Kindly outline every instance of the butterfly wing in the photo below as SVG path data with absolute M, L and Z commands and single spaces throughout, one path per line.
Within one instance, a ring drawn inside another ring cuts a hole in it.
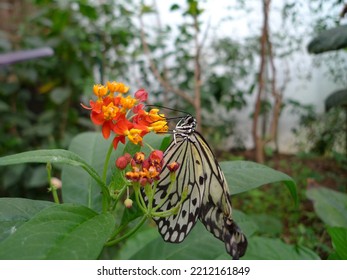
M 182 242 L 189 233 L 196 223 L 199 216 L 200 207 L 205 186 L 200 184 L 196 178 L 202 177 L 204 172 L 201 165 L 195 163 L 203 160 L 188 138 L 177 135 L 170 145 L 164 153 L 164 163 L 176 162 L 180 164 L 179 168 L 176 172 L 176 178 L 175 182 L 171 183 L 170 175 L 170 171 L 166 168 L 161 172 L 153 202 L 153 207 L 157 206 L 167 195 L 167 198 L 157 211 L 162 212 L 166 211 L 177 205 L 181 199 L 183 190 L 186 186 L 188 189 L 188 193 L 187 197 L 182 204 L 177 214 L 166 217 L 153 217 L 158 227 L 159 232 L 165 241 L 175 243 Z
M 226 250 L 235 260 L 244 255 L 247 247 L 247 240 L 246 238 L 232 218 L 232 208 L 228 186 L 224 175 L 208 144 L 199 133 L 194 132 L 197 150 L 203 155 L 202 168 L 205 172 L 206 176 L 205 187 L 199 215 L 199 218 L 206 228 L 209 231 L 217 238 L 225 243 Z
M 159 232 L 165 241 L 176 243 L 182 242 L 189 233 L 196 223 L 198 218 L 213 235 L 224 242 L 227 252 L 235 259 L 243 256 L 247 247 L 247 242 L 246 238 L 232 218 L 232 210 L 229 190 L 223 173 L 208 144 L 199 133 L 195 131 L 196 121 L 190 114 L 179 121 L 174 132 L 174 139 L 164 153 L 164 159 L 165 163 L 177 162 L 180 166 L 176 173 L 176 177 L 173 183 L 171 180 L 170 171 L 166 168 L 162 170 L 153 201 L 153 207 L 158 207 L 157 212 L 165 212 L 171 209 L 180 203 L 184 189 L 188 188 L 188 195 L 181 205 L 176 214 L 163 217 L 153 217 L 158 227 Z

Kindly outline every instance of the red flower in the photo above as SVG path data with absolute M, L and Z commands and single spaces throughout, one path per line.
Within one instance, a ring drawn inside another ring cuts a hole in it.
M 150 154 L 149 159 L 150 165 L 157 167 L 157 169 L 161 169 L 163 165 L 163 152 L 159 150 L 155 150 Z

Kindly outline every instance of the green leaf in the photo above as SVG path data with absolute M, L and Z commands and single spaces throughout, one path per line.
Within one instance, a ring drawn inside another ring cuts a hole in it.
M 41 187 L 48 184 L 47 174 L 47 170 L 45 166 L 39 165 L 41 166 L 34 167 L 32 170 L 31 175 L 28 179 L 27 186 L 29 188 L 34 188 Z
M 53 102 L 57 105 L 61 105 L 64 101 L 68 99 L 71 94 L 71 90 L 69 88 L 63 87 L 58 87 L 54 89 L 53 89 L 51 93 L 50 92 L 50 97 Z
M 137 250 L 133 250 L 133 255 L 129 256 L 129 259 L 142 260 L 148 260 L 146 259 L 154 260 L 158 259 L 163 260 L 176 259 L 180 260 L 195 259 L 230 259 L 230 256 L 226 252 L 223 243 L 217 239 L 213 237 L 213 235 L 207 231 L 201 223 L 198 223 L 182 243 L 176 244 L 164 242 L 157 232 L 157 238 L 148 243 L 144 246 L 140 246 Z
M 325 107 L 326 111 L 327 111 L 335 107 L 344 106 L 346 107 L 347 105 L 347 89 L 341 89 L 343 90 L 339 90 L 332 93 L 326 98 L 325 103 Z
M 144 142 L 150 145 L 150 147 L 149 148 L 146 144 L 142 149 L 142 151 L 148 156 L 152 150 L 153 149 L 162 150 L 162 151 L 166 149 L 171 141 L 171 136 L 165 135 L 156 134 L 152 133 L 148 133 L 144 138 Z
M 65 164 L 73 166 L 82 167 L 86 171 L 87 171 L 92 178 L 97 181 L 99 185 L 104 187 L 104 184 L 100 177 L 94 168 L 87 163 L 79 156 L 75 153 L 68 151 L 60 149 L 52 149 L 50 150 L 42 150 L 30 151 L 12 155 L 3 157 L 0 158 L 0 166 L 10 165 L 24 163 L 58 163 Z
M 137 254 L 137 252 L 144 250 L 144 246 L 145 247 L 154 240 L 158 239 L 158 232 L 155 226 L 142 226 L 136 234 L 126 240 L 122 245 L 117 252 L 116 258 L 119 259 L 124 260 L 128 260 L 133 258 L 133 256 Z
M 31 219 L 32 217 L 43 209 L 48 207 L 54 205 L 54 203 L 46 201 L 31 200 L 22 198 L 0 198 L 0 241 L 6 238 L 13 233 L 24 223 Z
M 170 11 L 175 11 L 180 9 L 180 6 L 179 5 L 175 3 L 176 4 L 172 4 L 170 8 Z
M 89 175 L 79 168 L 72 166 L 64 166 L 62 170 L 62 181 L 63 187 L 62 191 L 63 201 L 69 203 L 76 203 L 84 205 L 97 211 L 101 210 L 101 195 L 99 186 Z M 96 174 L 102 174 L 106 155 L 111 143 L 112 139 L 105 140 L 100 133 L 94 132 L 88 132 L 80 134 L 73 138 L 69 147 L 69 151 L 79 156 L 83 157 L 87 165 L 89 165 L 94 170 Z M 112 154 L 108 168 L 108 175 L 111 176 L 111 171 L 114 166 L 115 158 L 121 151 L 121 144 L 120 149 Z
M 328 227 L 328 229 L 327 230 L 332 240 L 333 248 L 334 248 L 339 259 L 343 260 L 347 260 L 347 228 L 337 227 Z
M 342 25 L 340 26 L 326 30 L 322 32 L 308 44 L 308 51 L 311 53 L 317 54 L 329 51 L 338 50 L 347 47 L 347 27 L 346 25 Z
M 343 227 L 347 228 L 347 195 L 343 193 L 322 187 L 318 187 L 307 190 L 306 194 L 309 199 L 313 201 L 314 208 L 316 213 L 323 222 L 328 225 L 332 227 Z
M 283 227 L 281 221 L 277 218 L 273 216 L 265 214 L 254 214 L 248 216 L 257 224 L 259 233 L 270 235 L 272 236 L 281 234 Z
M 144 215 L 144 214 L 140 208 L 138 206 L 135 200 L 135 196 L 133 193 L 130 198 L 132 199 L 134 203 L 133 203 L 132 207 L 128 209 L 129 208 L 124 207 L 123 214 L 121 220 L 120 225 L 125 225 L 138 218 Z
M 63 205 L 56 205 L 42 210 L 31 219 L 18 228 L 14 233 L 0 243 L 0 259 L 96 259 L 101 251 L 104 244 L 110 235 L 114 227 L 113 217 L 110 213 L 103 214 L 99 214 L 90 209 L 83 206 L 78 206 L 65 204 Z
M 242 259 L 249 260 L 310 260 L 314 259 L 315 260 L 319 259 L 319 256 L 312 251 L 304 247 L 300 247 L 293 245 L 286 244 L 282 240 L 278 239 L 263 237 L 255 236 L 248 239 L 248 247 L 245 255 Z
M 157 238 L 154 239 L 153 232 L 148 233 L 152 241 L 146 243 L 146 245 L 139 245 L 137 250 L 134 250 L 133 240 L 128 239 L 126 245 L 123 249 L 125 250 L 132 246 L 132 254 L 125 252 L 120 252 L 120 256 L 125 256 L 130 259 L 230 259 L 231 257 L 226 252 L 224 243 L 217 239 L 209 232 L 205 228 L 199 221 L 190 233 L 182 243 L 176 244 L 168 243 L 164 242 L 157 231 Z M 238 225 L 247 236 L 253 234 L 256 229 L 256 225 L 244 214 L 235 210 L 233 212 Z M 138 238 L 136 235 L 134 238 Z
M 245 192 L 263 185 L 278 182 L 282 182 L 286 185 L 290 192 L 297 206 L 298 203 L 298 198 L 295 181 L 289 176 L 281 172 L 260 164 L 248 161 L 228 161 L 226 162 L 221 162 L 220 165 L 224 173 L 230 189 L 231 194 L 235 194 Z

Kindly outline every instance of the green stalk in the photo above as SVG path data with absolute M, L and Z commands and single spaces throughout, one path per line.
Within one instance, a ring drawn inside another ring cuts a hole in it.
M 145 203 L 141 194 L 140 187 L 135 185 L 132 187 L 134 187 L 135 195 L 136 202 L 141 210 L 146 214 L 148 213 L 148 211 L 146 207 Z
M 53 196 L 53 199 L 56 204 L 60 204 L 60 201 L 57 192 L 57 188 L 51 182 L 51 178 L 52 180 L 51 174 L 52 166 L 50 162 L 49 161 L 46 165 L 47 174 L 49 185 L 49 191 L 51 191 Z
M 134 234 L 137 230 L 139 230 L 142 225 L 143 225 L 147 218 L 146 216 L 143 216 L 138 224 L 131 230 L 119 238 L 117 239 L 112 240 L 106 243 L 105 246 L 112 246 L 117 244 L 123 240 L 129 237 Z
M 106 184 L 107 172 L 109 162 L 113 149 L 113 144 L 112 141 L 107 152 L 104 164 L 102 176 L 102 179 Z
M 105 159 L 102 176 L 102 180 L 103 184 L 102 189 L 102 206 L 103 212 L 106 212 L 108 208 L 109 204 L 110 194 L 109 195 L 109 190 L 106 185 L 107 172 L 110 159 L 113 149 L 113 144 L 112 141 L 107 152 Z

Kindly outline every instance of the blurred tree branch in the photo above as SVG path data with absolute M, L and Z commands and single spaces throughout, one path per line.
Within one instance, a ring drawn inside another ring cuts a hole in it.
M 161 74 L 152 56 L 151 51 L 147 42 L 146 37 L 144 23 L 142 18 L 143 14 L 140 15 L 140 36 L 143 48 L 144 53 L 148 60 L 150 69 L 154 76 L 160 84 L 164 89 L 166 94 L 168 92 L 172 92 L 186 101 L 194 107 L 195 111 L 195 116 L 197 120 L 197 126 L 198 130 L 201 130 L 201 61 L 200 63 L 201 55 L 201 50 L 206 38 L 207 29 L 202 42 L 199 41 L 200 27 L 199 20 L 199 16 L 202 11 L 198 7 L 198 1 L 191 1 L 187 4 L 189 5 L 187 12 L 193 19 L 193 25 L 194 35 L 193 33 L 194 49 L 193 61 L 194 65 L 194 87 L 192 95 L 187 90 L 183 90 L 173 85 L 169 78 L 167 74 L 167 70 L 164 63 L 164 69 L 163 74 Z M 158 23 L 160 23 L 160 20 L 158 16 Z M 158 25 L 160 29 L 160 24 L 158 24 Z

